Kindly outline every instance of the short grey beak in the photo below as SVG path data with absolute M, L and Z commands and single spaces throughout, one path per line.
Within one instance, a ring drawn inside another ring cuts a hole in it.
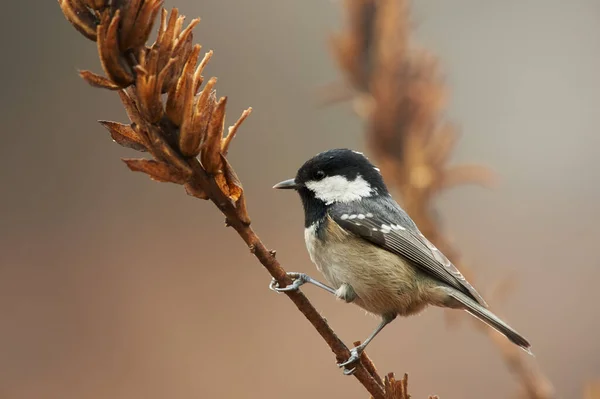
M 298 187 L 295 181 L 295 179 L 290 179 L 280 182 L 273 186 L 274 189 L 295 189 Z

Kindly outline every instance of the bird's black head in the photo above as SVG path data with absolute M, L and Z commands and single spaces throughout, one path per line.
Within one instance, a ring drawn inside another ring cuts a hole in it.
M 282 189 L 294 189 L 298 191 L 304 206 L 307 225 L 325 216 L 327 207 L 340 202 L 347 203 L 369 197 L 389 194 L 379 171 L 362 153 L 347 149 L 333 149 L 321 153 L 306 161 L 298 171 L 296 177 L 277 184 L 273 188 Z

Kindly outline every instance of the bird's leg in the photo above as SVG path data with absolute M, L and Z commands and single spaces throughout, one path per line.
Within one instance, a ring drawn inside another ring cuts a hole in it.
M 342 363 L 338 363 L 338 367 L 344 367 L 344 375 L 352 375 L 355 371 L 355 367 L 348 370 L 347 366 L 359 360 L 362 353 L 367 346 L 384 327 L 396 318 L 396 314 L 387 314 L 383 315 L 381 323 L 380 323 L 369 337 L 361 344 L 355 347 L 350 350 L 351 355 L 350 355 L 349 359 Z
M 312 278 L 306 274 L 302 273 L 292 272 L 288 272 L 287 275 L 294 280 L 291 285 L 281 288 L 278 287 L 278 282 L 273 278 L 270 284 L 269 288 L 274 291 L 279 292 L 291 291 L 299 289 L 299 287 L 307 283 L 310 283 L 332 294 L 337 295 L 336 290 Z

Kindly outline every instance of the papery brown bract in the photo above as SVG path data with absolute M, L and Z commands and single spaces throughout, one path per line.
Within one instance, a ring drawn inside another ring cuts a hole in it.
M 133 128 L 132 126 L 110 121 L 99 121 L 99 123 L 109 130 L 114 141 L 122 146 L 143 152 L 147 152 L 147 145 L 145 142 L 144 137 L 139 135 Z
M 79 72 L 80 77 L 84 79 L 87 83 L 94 87 L 98 88 L 102 88 L 112 90 L 119 90 L 122 88 L 117 85 L 111 80 L 105 77 L 96 74 L 90 71 L 83 70 Z
M 178 169 L 173 167 L 167 163 L 155 161 L 156 160 L 136 159 L 122 159 L 132 171 L 142 172 L 147 174 L 154 180 L 161 182 L 169 182 L 177 184 L 184 184 L 189 180 L 190 175 L 187 176 Z

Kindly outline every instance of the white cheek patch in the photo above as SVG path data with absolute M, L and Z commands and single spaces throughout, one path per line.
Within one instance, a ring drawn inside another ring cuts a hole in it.
M 315 193 L 315 197 L 323 201 L 327 204 L 331 204 L 335 202 L 351 202 L 362 198 L 371 196 L 373 193 L 371 186 L 359 174 L 355 179 L 350 181 L 343 176 L 338 175 L 326 177 L 319 181 L 310 181 L 305 184 L 307 188 Z

